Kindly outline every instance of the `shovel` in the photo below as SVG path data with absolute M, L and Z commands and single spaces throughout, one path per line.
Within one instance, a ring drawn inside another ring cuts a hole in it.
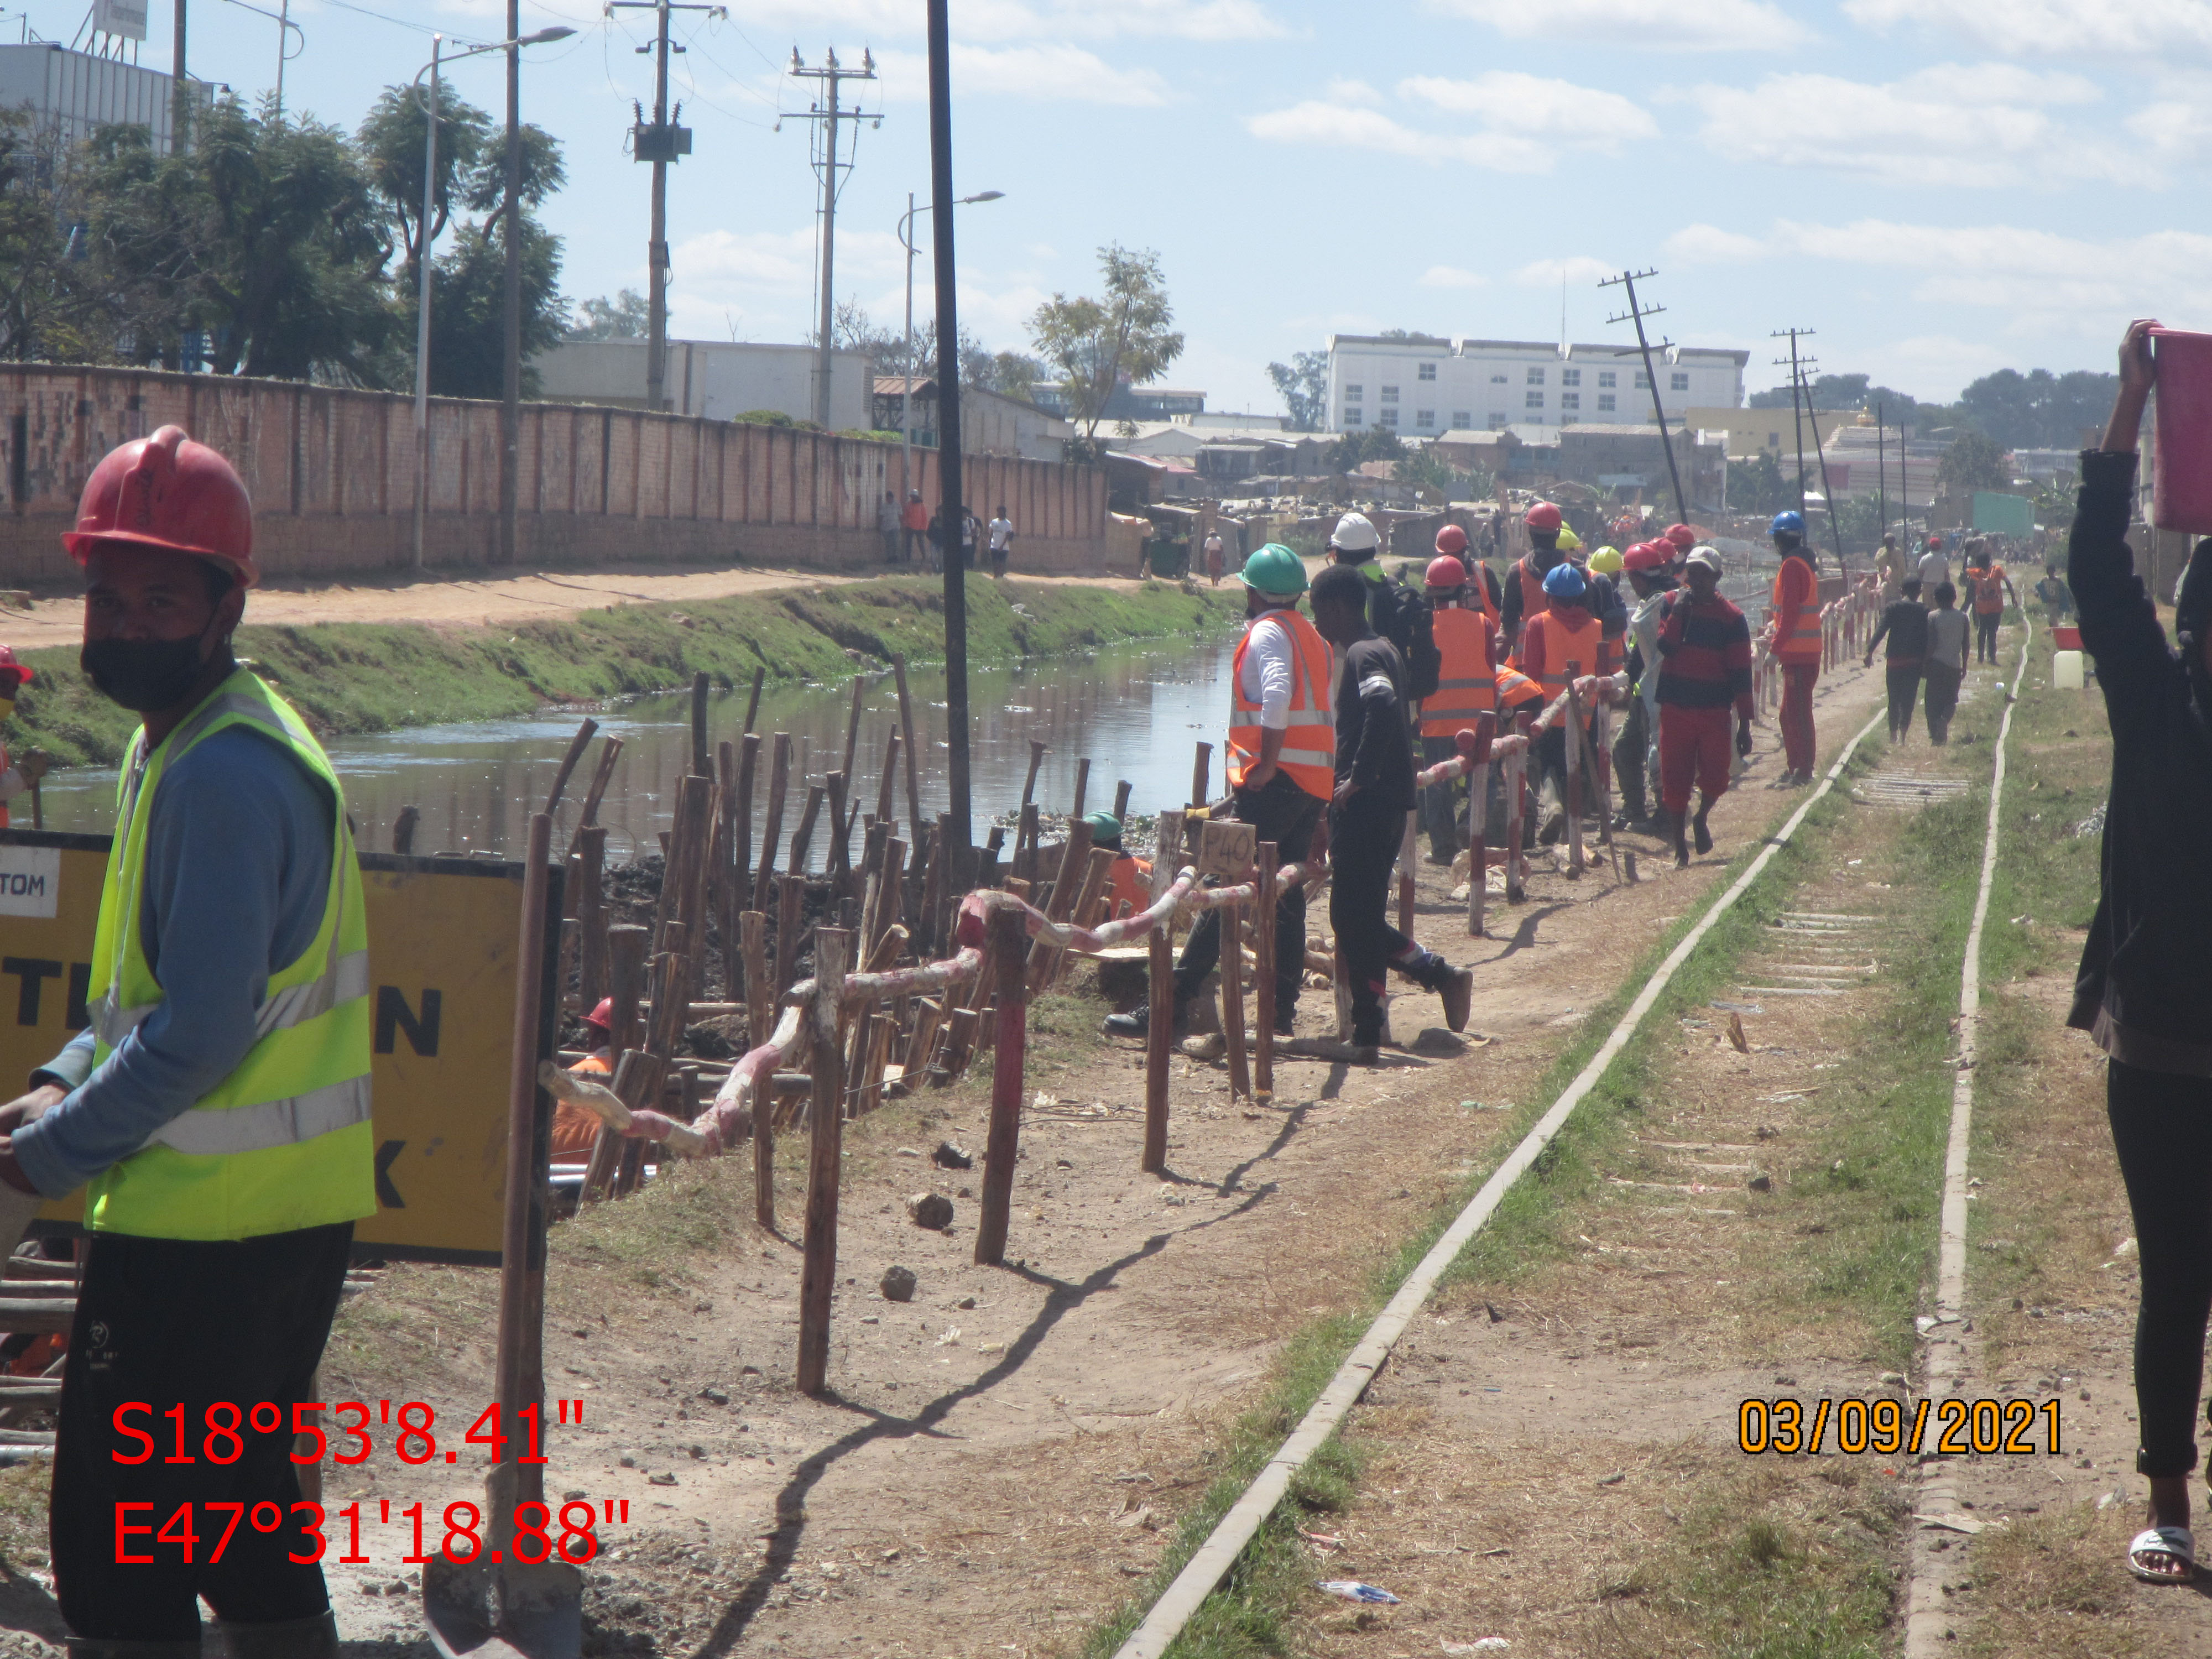
M 514 1460 L 531 1446 L 520 1427 L 522 1407 L 543 1403 L 542 1340 L 552 1105 L 539 1085 L 543 1010 L 550 1001 L 546 974 L 549 903 L 551 817 L 541 811 L 531 822 L 517 965 L 517 1003 L 512 1066 L 496 1370 L 500 1417 Z M 580 1659 L 582 1645 L 581 1573 L 558 1558 L 532 1564 L 515 1558 L 514 1518 L 518 1505 L 544 1504 L 545 1463 L 507 1461 L 495 1467 L 487 1480 L 485 1542 L 475 1561 L 459 1565 L 435 1554 L 422 1567 L 422 1609 L 432 1640 L 445 1659 Z

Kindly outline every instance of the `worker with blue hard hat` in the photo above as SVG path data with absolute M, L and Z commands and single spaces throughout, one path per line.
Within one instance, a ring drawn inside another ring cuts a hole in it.
M 1580 683 L 1597 676 L 1598 685 L 1584 685 L 1586 720 L 1595 715 L 1596 702 L 1625 701 L 1626 688 L 1620 638 L 1607 635 L 1596 607 L 1601 597 L 1613 595 L 1608 586 L 1594 582 L 1579 565 L 1563 561 L 1547 570 L 1541 583 L 1547 610 L 1527 619 L 1512 664 L 1516 671 L 1538 684 L 1547 704 L 1564 696 L 1571 678 Z M 1536 817 L 1540 840 L 1556 841 L 1565 829 L 1568 796 L 1565 722 L 1557 720 L 1536 739 L 1533 752 L 1541 807 Z M 1601 797 L 1592 772 L 1584 795 L 1587 811 L 1596 811 Z M 1592 765 L 1593 750 L 1584 744 L 1585 767 Z
M 1784 691 L 1778 720 L 1784 748 L 1785 769 L 1776 781 L 1785 787 L 1809 784 L 1815 763 L 1816 738 L 1812 707 L 1813 691 L 1821 667 L 1824 641 L 1818 580 L 1805 539 L 1805 524 L 1802 514 L 1791 509 L 1775 515 L 1769 531 L 1782 561 L 1771 592 L 1771 619 L 1762 636 L 1783 669 Z

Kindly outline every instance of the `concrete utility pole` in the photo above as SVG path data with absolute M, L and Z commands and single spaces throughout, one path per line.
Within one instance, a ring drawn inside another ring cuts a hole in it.
M 180 153 L 184 148 L 187 106 L 187 0 L 174 0 L 173 19 L 171 117 L 173 153 Z
M 812 406 L 814 422 L 826 429 L 831 427 L 830 406 L 834 311 L 834 227 L 838 187 L 838 153 L 841 123 L 868 121 L 880 126 L 881 113 L 840 108 L 839 86 L 845 79 L 872 81 L 877 77 L 871 52 L 865 48 L 860 70 L 843 69 L 832 48 L 821 68 L 807 68 L 794 46 L 788 72 L 796 78 L 811 78 L 823 83 L 825 93 L 805 117 L 790 117 L 823 125 L 826 141 L 825 161 L 822 169 L 822 237 L 817 374 Z
M 1814 331 L 1794 328 L 1771 331 L 1770 337 L 1789 337 L 1791 352 L 1788 359 L 1773 359 L 1774 366 L 1783 366 L 1785 361 L 1790 370 L 1796 471 L 1796 488 L 1799 511 L 1802 516 L 1805 504 L 1802 435 L 1804 417 L 1800 404 L 1801 379 L 1797 342 L 1801 335 L 1810 338 Z
M 1644 325 L 1644 319 L 1663 313 L 1664 307 L 1639 307 L 1632 284 L 1636 279 L 1656 275 L 1655 269 L 1640 272 L 1625 271 L 1618 276 L 1600 281 L 1599 287 L 1624 286 L 1628 301 L 1627 312 L 1607 319 L 1608 325 L 1632 320 L 1636 327 L 1640 351 L 1677 508 L 1679 523 L 1690 523 L 1690 514 L 1668 434 L 1650 347 Z M 1662 338 L 1662 349 L 1672 343 Z
M 1781 337 L 1786 333 L 1790 339 L 1793 403 L 1794 413 L 1802 387 L 1805 415 L 1811 418 L 1816 453 L 1839 572 L 1848 582 L 1849 572 L 1841 542 L 1839 514 L 1826 465 L 1825 448 L 1817 422 L 1808 372 L 1817 364 L 1817 359 L 1799 356 L 1796 342 L 1800 337 L 1810 337 L 1815 331 L 1794 329 L 1775 331 L 1771 337 Z M 1800 512 L 1802 516 L 1804 501 L 1804 476 L 1802 464 L 1802 431 L 1803 417 L 1800 417 L 1800 429 L 1797 442 Z M 1784 360 L 1776 359 L 1776 367 Z
M 657 56 L 653 119 L 649 126 L 641 118 L 633 127 L 634 159 L 652 165 L 647 382 L 647 407 L 657 411 L 664 408 L 666 357 L 666 292 L 671 264 L 666 237 L 666 180 L 668 166 L 691 151 L 691 130 L 671 123 L 668 99 L 668 62 L 671 51 L 682 55 L 687 48 L 669 40 L 670 18 L 672 11 L 699 11 L 726 18 L 726 8 L 719 4 L 679 3 L 678 0 L 609 0 L 611 9 L 647 9 L 656 13 L 656 40 L 651 46 L 636 48 L 640 55 L 651 51 Z

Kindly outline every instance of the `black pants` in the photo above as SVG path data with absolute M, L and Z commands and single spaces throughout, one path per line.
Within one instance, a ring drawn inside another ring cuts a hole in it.
M 1983 613 L 1976 612 L 1974 621 L 1977 648 L 1976 661 L 1993 663 L 1996 660 L 1996 641 L 2001 613 Z
M 289 1507 L 301 1498 L 292 1453 L 292 1403 L 307 1400 L 340 1296 L 353 1231 L 350 1223 L 230 1242 L 188 1242 L 100 1233 L 91 1242 L 67 1355 L 50 1507 L 51 1549 L 60 1611 L 75 1636 L 110 1640 L 193 1641 L 200 1636 L 200 1596 L 227 1622 L 261 1623 L 313 1618 L 329 1607 L 321 1566 L 286 1559 L 313 1551 L 312 1534 Z M 186 1504 L 191 1510 L 172 1531 L 200 1536 L 187 1565 L 183 1545 L 154 1541 L 150 1532 L 119 1535 L 118 1522 L 159 1530 Z M 234 1445 L 218 1430 L 261 1401 L 273 1404 L 282 1421 L 274 1432 L 255 1432 L 249 1416 Z M 144 1463 L 117 1463 L 113 1455 L 137 1455 L 145 1443 L 116 1429 L 113 1414 L 128 1401 L 150 1407 L 124 1419 L 153 1437 L 152 1454 Z M 218 1563 L 209 1559 L 231 1517 L 210 1504 L 247 1505 Z M 171 1464 L 179 1425 L 161 1413 L 182 1403 L 188 1464 Z M 283 1522 L 271 1533 L 250 1524 L 253 1504 L 274 1504 Z M 118 1561 L 121 1553 L 153 1556 L 151 1564 Z
M 1405 830 L 1405 810 L 1371 805 L 1356 794 L 1346 805 L 1331 807 L 1330 830 L 1331 890 L 1329 910 L 1332 929 L 1343 959 L 1352 1005 L 1352 1042 L 1370 1045 L 1379 1041 L 1388 972 L 1394 961 L 1418 948 L 1389 922 L 1389 907 L 1395 866 Z
M 1236 793 L 1236 821 L 1255 826 L 1258 841 L 1274 842 L 1281 863 L 1302 862 L 1308 855 L 1323 804 L 1279 771 L 1265 788 Z M 1276 1011 L 1279 1018 L 1296 1006 L 1304 965 L 1306 896 L 1303 885 L 1286 889 L 1279 895 L 1277 915 Z M 1207 910 L 1195 922 L 1180 955 L 1175 977 L 1178 1001 L 1192 997 L 1219 961 L 1222 925 L 1219 910 Z
M 1941 745 L 1948 743 L 1948 731 L 1958 704 L 1963 670 L 1930 660 L 1923 667 L 1926 683 L 1925 711 L 1930 742 Z
M 1449 864 L 1465 844 L 1459 825 L 1458 798 L 1468 786 L 1459 779 L 1426 787 L 1421 793 L 1420 819 L 1423 832 L 1428 836 L 1433 861 Z M 1423 734 L 1419 739 L 1423 768 L 1432 766 L 1457 754 L 1455 739 L 1450 736 Z
M 1909 732 L 1921 678 L 1921 665 L 1917 661 L 1910 665 L 1889 665 L 1886 673 L 1888 703 L 1889 736 L 1893 741 L 1901 739 Z
M 1641 695 L 1632 697 L 1620 733 L 1615 739 L 1613 750 L 1613 766 L 1623 811 L 1632 820 L 1641 821 L 1647 817 L 1647 772 L 1652 740 L 1650 713 Z
M 2140 1254 L 2141 1289 L 2134 1357 L 2140 1435 L 2138 1471 L 2148 1476 L 2186 1475 L 2197 1463 L 2195 1431 L 2209 1316 L 2212 1314 L 2212 1079 L 2155 1073 L 2111 1060 L 2107 1068 L 2107 1114 L 2128 1197 Z

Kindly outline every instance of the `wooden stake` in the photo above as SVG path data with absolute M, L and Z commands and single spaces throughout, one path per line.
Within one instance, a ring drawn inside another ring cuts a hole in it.
M 790 775 L 792 742 L 787 732 L 775 735 L 767 816 L 761 854 L 761 863 L 755 883 L 753 908 L 766 909 Z
M 892 732 L 887 741 L 884 766 L 879 788 L 876 817 L 880 823 L 891 821 L 897 762 L 902 739 L 896 732 Z
M 1210 778 L 1210 766 L 1212 744 L 1201 741 L 1195 744 L 1192 790 L 1189 805 L 1194 810 L 1207 805 Z
M 608 963 L 603 877 L 607 830 L 594 824 L 580 831 L 577 860 L 578 888 L 577 919 L 580 934 L 580 968 L 578 998 L 581 1012 L 589 1012 L 606 993 Z
M 827 793 L 826 786 L 817 784 L 810 787 L 806 804 L 792 842 L 788 867 L 793 873 L 804 873 L 816 823 Z
M 711 753 L 708 734 L 709 677 L 705 672 L 695 672 L 691 686 L 690 713 L 692 774 L 702 776 L 711 775 Z
M 1469 854 L 1470 884 L 1468 899 L 1468 929 L 1470 937 L 1481 938 L 1486 936 L 1487 793 L 1491 763 L 1486 761 L 1477 763 L 1469 773 L 1471 811 Z
M 1038 860 L 1039 809 L 1035 802 L 1026 802 L 1023 805 L 1016 835 L 1015 850 L 1011 866 L 1013 878 L 1027 882 L 1036 881 Z
M 411 855 L 414 835 L 420 821 L 421 813 L 418 807 L 410 805 L 403 806 L 394 823 L 392 839 L 393 854 L 402 855 Z M 41 823 L 34 823 L 34 829 L 42 827 Z
M 908 681 L 906 659 L 902 654 L 894 653 L 892 661 L 900 708 L 901 728 L 905 744 L 907 787 L 910 825 L 915 835 L 921 834 L 922 823 L 920 806 L 918 781 L 919 752 Z
M 1027 1000 L 1024 968 L 1028 943 L 1022 914 L 1009 907 L 992 912 L 990 934 L 994 957 L 998 968 L 994 1066 L 981 1206 L 973 1260 L 977 1266 L 1003 1266 L 1024 1094 Z
M 1565 796 L 1569 856 L 1567 876 L 1577 879 L 1587 867 L 1583 836 L 1583 746 L 1587 735 L 1583 724 L 1582 706 L 1575 679 L 1580 672 L 1580 663 L 1571 660 L 1566 664 L 1568 702 L 1565 717 Z
M 1035 786 L 1042 759 L 1048 751 L 1048 745 L 1041 740 L 1032 738 L 1030 742 L 1030 761 L 1020 804 L 1025 808 L 1033 801 Z
M 763 687 L 765 670 L 763 665 L 757 665 L 751 684 L 747 708 L 741 733 L 749 735 L 754 732 Z
M 560 763 L 543 810 L 550 815 L 556 810 L 569 779 L 598 729 L 597 721 L 586 717 L 580 724 Z
M 1086 866 L 1091 848 L 1092 831 L 1088 824 L 1078 820 L 1072 822 L 1055 874 L 1046 914 L 1054 921 L 1066 921 L 1071 915 L 1080 884 L 1079 872 Z M 1029 952 L 1028 990 L 1033 994 L 1046 986 L 1060 951 L 1039 939 Z
M 780 999 L 796 980 L 805 884 L 802 877 L 786 874 L 777 877 L 778 916 L 775 964 L 773 985 L 775 996 Z
M 750 901 L 750 908 L 762 908 L 751 879 L 753 837 L 752 812 L 757 758 L 761 742 L 758 733 L 746 732 L 740 741 L 736 801 L 732 823 L 734 837 L 732 854 L 733 878 L 741 903 Z
M 757 910 L 746 910 L 739 918 L 738 927 L 744 964 L 748 1050 L 765 1045 L 771 1034 L 779 1000 L 769 988 L 765 954 L 766 915 Z M 775 1228 L 774 1184 L 773 1075 L 763 1077 L 751 1103 L 756 1216 L 758 1225 L 772 1232 Z
M 1257 847 L 1255 896 L 1252 924 L 1255 954 L 1255 1041 L 1252 1064 L 1255 1102 L 1272 1101 L 1277 997 L 1279 898 L 1277 876 L 1279 856 L 1277 843 L 1261 841 Z
M 838 928 L 817 928 L 815 934 L 816 990 L 808 1011 L 812 1036 L 811 1137 L 804 1231 L 797 1387 L 811 1395 L 825 1390 L 836 1258 L 836 1236 L 842 1131 L 843 1060 L 837 1026 L 851 936 Z
M 1166 1169 L 1168 1134 L 1169 1071 L 1172 1050 L 1174 1001 L 1173 950 L 1168 926 L 1161 925 L 1149 933 L 1148 1024 L 1146 1055 L 1146 1123 L 1140 1168 L 1150 1174 Z M 1155 902 L 1173 885 L 1182 860 L 1184 818 L 1181 811 L 1170 811 L 1160 813 L 1152 893 Z
M 833 834 L 826 866 L 834 894 L 841 896 L 849 888 L 851 878 L 850 842 L 851 825 L 847 797 L 847 774 L 832 771 L 826 779 Z
M 857 756 L 857 744 L 865 690 L 864 681 L 857 675 L 853 682 L 848 727 L 841 769 L 848 779 L 852 777 Z
M 1128 781 L 1124 780 L 1117 781 L 1113 815 L 1126 826 L 1128 805 L 1132 793 L 1132 783 Z
M 737 781 L 736 745 L 726 739 L 718 744 L 717 829 L 712 887 L 718 932 L 721 941 L 726 994 L 731 1000 L 739 1000 L 742 970 L 739 951 L 738 919 L 745 896 L 740 890 L 750 871 L 734 857 Z M 703 939 L 698 955 L 704 958 Z
M 1070 815 L 1073 820 L 1084 817 L 1091 762 L 1087 757 L 1078 760 L 1073 804 Z

